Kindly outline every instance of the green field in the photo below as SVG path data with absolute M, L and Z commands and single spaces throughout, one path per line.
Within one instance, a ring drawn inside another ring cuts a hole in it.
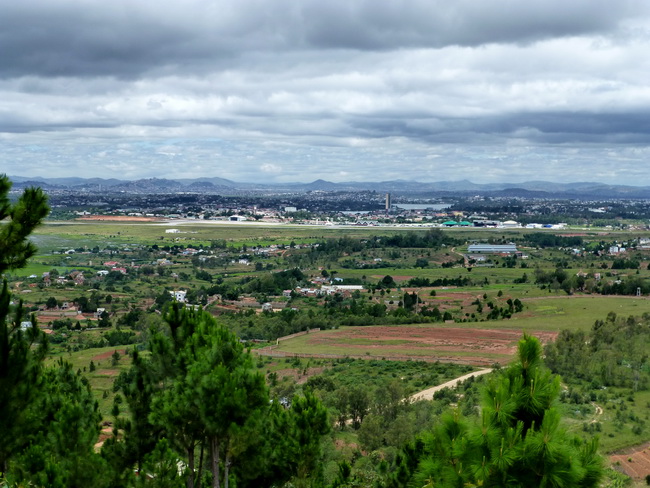
M 131 364 L 131 356 L 123 353 L 127 350 L 131 349 L 135 346 L 114 346 L 108 347 L 87 349 L 71 353 L 60 351 L 50 356 L 47 363 L 52 364 L 60 358 L 72 364 L 74 370 L 80 371 L 83 376 L 88 379 L 93 394 L 99 405 L 99 409 L 105 421 L 111 419 L 111 410 L 115 395 L 113 391 L 113 384 L 120 372 L 128 370 Z M 116 365 L 113 365 L 111 355 L 118 350 L 121 356 Z M 91 360 L 96 367 L 95 371 L 90 371 Z
M 231 245 L 240 245 L 244 242 L 248 245 L 289 244 L 291 240 L 301 243 L 345 236 L 353 238 L 367 238 L 374 235 L 387 235 L 405 231 L 392 228 L 379 228 L 351 227 L 343 229 L 321 226 L 279 225 L 275 226 L 248 224 L 173 223 L 129 222 L 111 222 L 75 221 L 73 222 L 48 222 L 36 230 L 31 239 L 43 250 L 82 245 L 91 247 L 97 243 L 141 243 L 148 244 L 205 242 L 218 239 L 224 239 Z M 172 228 L 180 230 L 178 234 L 168 234 L 164 231 Z M 426 232 L 422 229 L 409 229 L 419 232 Z
M 607 296 L 591 295 L 583 296 L 575 295 L 570 297 L 523 300 L 525 308 L 524 313 L 515 315 L 507 321 L 509 326 L 528 331 L 539 330 L 553 330 L 572 329 L 589 330 L 593 325 L 595 321 L 604 319 L 610 311 L 620 316 L 641 316 L 646 313 L 650 313 L 650 299 L 621 296 Z M 497 328 L 499 323 L 503 324 L 503 321 L 484 322 L 486 327 Z

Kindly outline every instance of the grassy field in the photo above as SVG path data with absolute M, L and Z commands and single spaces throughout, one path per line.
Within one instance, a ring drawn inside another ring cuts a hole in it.
M 72 364 L 74 370 L 80 371 L 82 375 L 88 379 L 93 395 L 98 402 L 100 411 L 104 420 L 110 420 L 114 396 L 113 389 L 113 384 L 119 373 L 128 369 L 131 364 L 131 356 L 124 353 L 135 346 L 115 346 L 109 347 L 87 349 L 71 353 L 60 351 L 48 357 L 48 364 L 52 365 L 60 358 Z M 114 366 L 111 357 L 116 350 L 120 354 L 120 358 Z M 96 371 L 90 371 L 91 360 L 94 364 Z
M 575 295 L 558 298 L 544 298 L 523 300 L 525 308 L 523 313 L 514 315 L 507 322 L 509 326 L 528 331 L 537 330 L 550 330 L 559 331 L 565 329 L 578 330 L 589 330 L 596 320 L 603 320 L 610 311 L 622 316 L 640 316 L 646 313 L 650 313 L 650 300 L 646 298 L 641 298 L 622 296 L 609 296 L 591 295 L 581 296 Z M 503 320 L 480 323 L 488 327 L 498 327 L 499 323 L 504 324 Z
M 245 243 L 249 245 L 288 244 L 293 240 L 298 243 L 311 242 L 328 238 L 339 238 L 345 236 L 355 238 L 367 238 L 374 235 L 388 235 L 409 230 L 423 233 L 426 229 L 411 229 L 352 227 L 343 229 L 328 227 L 289 225 L 268 226 L 251 224 L 221 224 L 199 223 L 183 224 L 171 222 L 167 223 L 143 222 L 111 222 L 71 221 L 69 222 L 48 222 L 35 231 L 33 239 L 41 249 L 86 245 L 91 247 L 96 243 L 155 243 L 162 244 L 177 242 L 207 242 L 218 239 L 224 239 L 231 245 Z M 174 234 L 167 234 L 165 230 L 174 228 L 181 232 Z
M 350 226 L 340 227 L 293 225 L 278 225 L 258 224 L 251 222 L 237 224 L 200 222 L 184 223 L 171 221 L 163 223 L 159 222 L 71 221 L 49 221 L 35 231 L 33 239 L 39 246 L 68 247 L 76 244 L 141 242 L 142 243 L 195 241 L 202 242 L 217 239 L 224 239 L 231 243 L 253 243 L 257 242 L 261 245 L 272 243 L 311 242 L 328 238 L 338 238 L 342 237 L 359 238 L 408 232 L 425 233 L 430 228 L 408 227 L 372 227 Z M 498 237 L 515 240 L 532 231 L 522 229 L 475 229 L 444 229 L 445 232 L 458 239 L 479 240 Z M 632 234 L 621 231 L 604 231 L 585 232 L 585 239 L 600 240 L 604 238 L 624 238 L 629 235 L 644 236 L 649 233 L 636 231 Z M 546 232 L 554 234 L 571 233 L 576 232 L 569 229 L 565 231 L 533 231 L 537 233 Z M 164 231 L 171 228 L 179 229 L 179 234 L 168 234 Z

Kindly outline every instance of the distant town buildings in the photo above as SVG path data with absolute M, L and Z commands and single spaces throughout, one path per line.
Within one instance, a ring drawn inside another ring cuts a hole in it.
M 513 254 L 518 252 L 516 245 L 513 242 L 508 244 L 472 244 L 468 246 L 468 253 L 473 254 L 471 253 L 482 254 L 480 253 L 489 254 Z

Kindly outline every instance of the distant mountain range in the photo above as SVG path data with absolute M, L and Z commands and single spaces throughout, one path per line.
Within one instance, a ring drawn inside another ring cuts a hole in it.
M 129 181 L 116 179 L 88 178 L 53 178 L 10 176 L 15 188 L 21 188 L 29 186 L 40 186 L 46 190 L 73 190 L 89 192 L 164 193 L 189 192 L 210 193 L 261 192 L 271 193 L 275 192 L 346 191 L 367 191 L 388 192 L 398 195 L 409 195 L 425 197 L 460 195 L 466 196 L 475 195 L 535 198 L 569 198 L 601 200 L 606 199 L 650 199 L 650 187 L 615 185 L 591 182 L 557 183 L 542 181 L 532 181 L 521 183 L 501 183 L 479 184 L 466 180 L 433 182 L 420 182 L 404 180 L 398 180 L 375 182 L 347 182 L 335 183 L 319 179 L 310 183 L 267 184 L 237 182 L 222 178 L 170 179 L 152 178 Z

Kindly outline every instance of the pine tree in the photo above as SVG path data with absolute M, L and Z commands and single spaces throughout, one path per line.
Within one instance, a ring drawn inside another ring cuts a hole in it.
M 14 480 L 28 482 L 35 486 L 45 486 L 54 488 L 95 487 L 106 486 L 103 482 L 104 462 L 94 451 L 94 445 L 97 440 L 101 415 L 88 383 L 79 373 L 74 372 L 70 364 L 60 359 L 55 366 L 44 369 L 41 375 L 41 385 L 39 393 L 27 410 L 25 419 L 31 428 L 23 429 L 22 438 L 25 447 L 10 463 Z
M 6 280 L 0 293 L 0 440 L 0 472 L 6 473 L 8 469 L 8 460 L 26 444 L 25 431 L 29 427 L 26 417 L 27 409 L 36 397 L 41 384 L 42 361 L 47 351 L 47 343 L 42 332 L 36 326 L 35 320 L 32 320 L 31 326 L 23 331 L 21 327 L 21 319 L 23 315 L 22 303 L 20 302 L 12 314 L 10 308 L 10 296 Z
M 8 194 L 12 184 L 5 175 L 0 175 L 0 221 L 8 219 L 0 228 L 0 275 L 9 270 L 20 268 L 25 266 L 28 259 L 36 253 L 36 246 L 27 238 L 49 213 L 49 208 L 47 204 L 47 199 L 40 188 L 27 188 L 14 204 L 10 202 Z
M 525 487 L 584 488 L 598 486 L 603 471 L 601 458 L 597 452 L 597 439 L 585 442 L 567 432 L 560 424 L 560 415 L 555 405 L 560 391 L 560 380 L 543 366 L 541 358 L 542 347 L 536 338 L 525 335 L 519 344 L 517 361 L 489 383 L 484 390 L 481 419 L 477 422 L 470 422 L 457 411 L 446 414 L 432 432 L 424 438 L 424 451 L 414 478 L 417 486 L 450 487 Z
M 322 477 L 320 463 L 320 440 L 331 429 L 327 411 L 317 399 L 310 395 L 293 398 L 291 407 L 287 409 L 278 402 L 269 402 L 268 391 L 264 378 L 254 366 L 252 357 L 233 333 L 222 327 L 208 312 L 183 308 L 180 304 L 174 302 L 163 316 L 169 328 L 152 332 L 149 345 L 151 354 L 145 359 L 134 352 L 134 364 L 129 372 L 120 375 L 117 382 L 126 399 L 131 414 L 127 420 L 120 416 L 121 439 L 108 440 L 102 452 L 121 475 L 115 478 L 115 484 L 124 483 L 131 466 L 142 467 L 164 486 L 175 486 L 176 481 L 172 472 L 168 470 L 170 460 L 174 455 L 185 463 L 185 485 L 191 488 L 204 481 L 203 468 L 205 464 L 213 486 L 228 487 L 232 480 L 241 488 L 261 486 L 280 486 L 292 479 L 296 486 L 305 486 Z
M 34 318 L 30 327 L 23 331 L 21 325 L 23 314 L 22 302 L 18 304 L 13 313 L 10 306 L 11 297 L 5 280 L 0 293 L 0 440 L 0 472 L 7 472 L 9 460 L 22 443 L 26 408 L 30 405 L 35 396 L 40 380 L 41 363 L 47 349 L 44 334 L 37 328 Z M 0 274 L 24 266 L 28 258 L 36 252 L 35 246 L 27 240 L 28 236 L 42 221 L 49 211 L 45 196 L 40 189 L 28 188 L 13 205 L 9 200 L 10 180 L 4 175 L 0 175 L 0 221 L 6 220 L 0 225 Z

